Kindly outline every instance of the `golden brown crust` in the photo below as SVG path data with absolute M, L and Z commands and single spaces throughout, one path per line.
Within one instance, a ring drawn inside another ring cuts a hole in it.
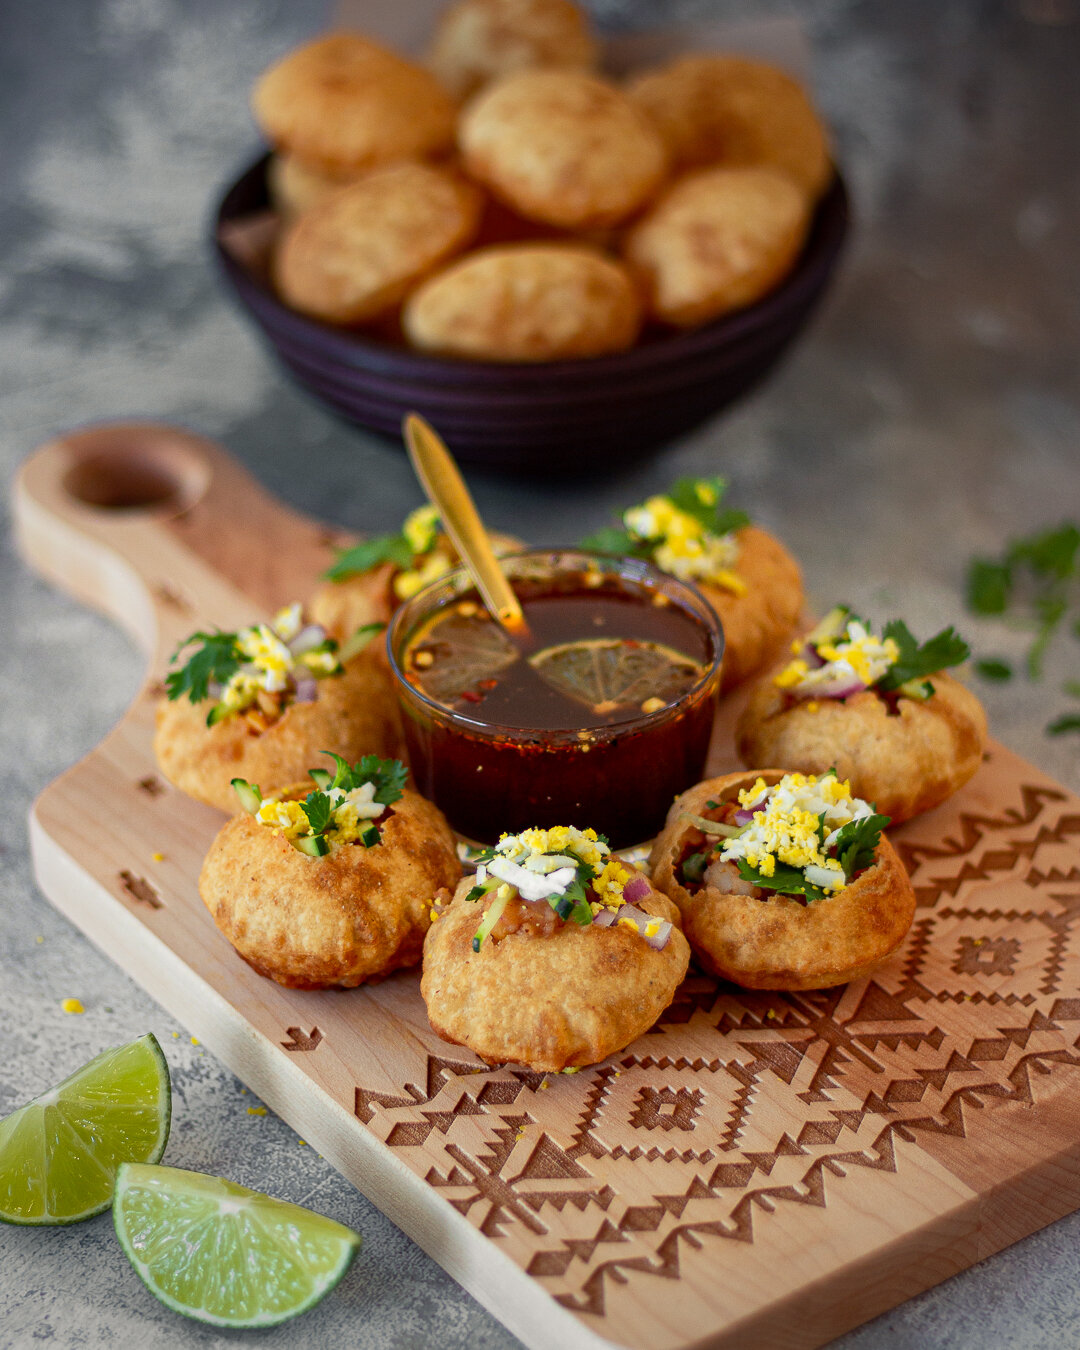
M 419 962 L 433 900 L 440 888 L 454 888 L 461 873 L 453 834 L 441 812 L 420 795 L 407 790 L 379 821 L 382 842 L 368 849 L 359 844 L 336 845 L 324 858 L 310 858 L 296 850 L 281 834 L 246 814 L 235 817 L 221 829 L 204 862 L 199 879 L 199 893 L 221 931 L 253 969 L 285 986 L 306 989 L 358 985 Z M 289 788 L 281 795 L 297 799 L 311 788 L 309 782 Z
M 783 71 L 759 61 L 734 56 L 702 55 L 682 57 L 661 68 L 641 74 L 629 84 L 628 95 L 659 131 L 675 168 L 684 169 L 719 163 L 735 166 L 767 165 L 786 172 L 815 201 L 824 189 L 832 173 L 827 135 L 804 90 Z
M 616 224 L 630 216 L 654 194 L 665 172 L 666 159 L 661 139 L 649 123 L 616 87 L 591 75 L 567 70 L 531 70 L 503 77 L 480 93 L 463 113 L 459 127 L 459 142 L 467 171 L 522 215 L 563 228 L 586 229 Z
M 496 942 L 489 939 L 476 954 L 471 945 L 483 913 L 483 904 L 464 901 L 473 879 L 463 879 L 451 904 L 429 931 L 425 944 L 421 989 L 433 1029 L 445 1040 L 466 1046 L 488 1063 L 516 1062 L 546 1073 L 593 1064 L 620 1050 L 649 1029 L 671 1001 L 688 965 L 689 947 L 676 925 L 662 951 L 651 948 L 640 936 L 625 929 L 560 924 L 551 935 L 533 936 L 517 931 Z M 677 909 L 655 890 L 635 907 L 678 925 Z
M 725 643 L 720 691 L 726 692 L 774 660 L 797 624 L 802 608 L 804 596 L 801 571 L 798 564 L 777 539 L 760 528 L 750 525 L 737 532 L 739 555 L 734 569 L 746 583 L 747 591 L 743 596 L 718 587 L 702 585 L 701 589 L 716 611 L 723 627 Z M 787 762 L 776 757 L 758 762 Z
M 274 147 L 328 173 L 349 173 L 407 159 L 436 155 L 451 147 L 457 110 L 450 96 L 431 73 L 356 33 L 336 31 L 296 49 L 266 70 L 255 85 L 251 102 L 257 123 Z
M 490 80 L 525 68 L 552 67 L 587 70 L 596 65 L 597 49 L 585 13 L 569 0 L 460 0 L 442 12 L 427 62 L 447 89 L 459 99 L 467 98 Z
M 985 713 L 975 694 L 945 672 L 932 675 L 935 693 L 928 701 L 897 698 L 894 714 L 886 701 L 873 691 L 862 692 L 842 701 L 827 699 L 799 701 L 791 704 L 769 675 L 753 692 L 737 726 L 737 750 L 745 764 L 782 763 L 800 772 L 821 773 L 835 765 L 840 778 L 850 779 L 853 794 L 871 802 L 896 825 L 940 804 L 966 783 L 980 767 L 988 736 Z
M 732 800 L 760 776 L 770 785 L 780 780 L 784 770 L 755 771 L 721 776 L 696 785 L 676 799 L 650 856 L 654 884 L 677 904 L 696 961 L 708 972 L 747 988 L 791 990 L 825 988 L 861 977 L 897 948 L 912 924 L 916 901 L 908 875 L 889 841 L 882 835 L 873 864 L 841 891 L 827 899 L 804 905 L 791 898 L 773 893 L 766 899 L 720 892 L 706 885 L 692 895 L 678 880 L 677 871 L 691 824 L 682 818 L 685 813 L 702 814 L 708 801 Z
M 481 196 L 476 188 L 446 171 L 422 164 L 402 163 L 373 171 L 316 204 L 284 230 L 273 260 L 274 282 L 287 305 L 327 322 L 348 325 L 371 321 L 391 311 L 420 279 L 468 244 L 479 224 Z
M 650 311 L 657 320 L 681 327 L 692 327 L 751 304 L 773 289 L 791 269 L 801 252 L 810 224 L 810 206 L 805 193 L 791 178 L 769 167 L 712 167 L 690 173 L 675 182 L 625 236 L 623 252 L 646 292 Z
M 529 362 L 588 357 L 624 350 L 633 344 L 641 324 L 641 301 L 629 273 L 619 263 L 586 246 L 550 243 L 495 246 L 469 254 L 427 280 L 406 302 L 402 322 L 409 341 L 423 350 L 488 361 Z
M 363 173 L 330 174 L 318 167 L 309 166 L 295 156 L 274 154 L 267 164 L 267 186 L 272 206 L 283 216 L 290 219 L 299 216 L 337 191 L 355 181 Z
M 320 764 L 322 751 L 333 751 L 353 762 L 368 752 L 385 756 L 401 755 L 401 733 L 396 695 L 385 661 L 375 651 L 363 653 L 347 665 L 343 674 L 318 681 L 318 696 L 313 703 L 292 705 L 266 730 L 257 734 L 242 715 L 232 716 L 210 727 L 205 724 L 211 701 L 193 704 L 185 697 L 172 701 L 164 699 L 158 704 L 154 752 L 163 775 L 187 795 L 232 814 L 238 803 L 230 781 L 237 776 L 259 785 L 265 795 L 301 778 L 312 767 Z

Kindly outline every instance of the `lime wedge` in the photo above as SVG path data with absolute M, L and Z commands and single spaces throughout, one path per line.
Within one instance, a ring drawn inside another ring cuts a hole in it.
M 652 699 L 661 701 L 644 711 L 670 704 L 694 686 L 702 677 L 703 668 L 683 654 L 660 643 L 616 638 L 580 640 L 543 649 L 528 659 L 539 677 L 566 696 L 602 715 L 621 709 L 638 709 Z
M 308 1210 L 207 1174 L 159 1166 L 124 1164 L 118 1174 L 113 1209 L 117 1237 L 141 1280 L 163 1304 L 184 1315 L 213 1325 L 246 1328 L 273 1326 L 310 1309 L 339 1282 L 360 1248 L 360 1235 L 336 1222 Z
M 50 1090 L 0 1121 L 0 1221 L 24 1225 L 54 1225 L 75 1223 L 102 1212 L 111 1204 L 117 1168 L 126 1161 L 156 1162 L 163 1153 L 169 1133 L 171 1102 L 168 1068 L 158 1042 L 150 1033 L 128 1044 L 105 1051 Z

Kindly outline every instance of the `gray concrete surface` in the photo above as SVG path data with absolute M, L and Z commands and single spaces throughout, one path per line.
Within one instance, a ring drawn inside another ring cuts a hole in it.
M 960 587 L 968 556 L 1080 510 L 1080 451 L 1077 97 L 1080 15 L 1076 0 L 968 3 L 813 0 L 800 9 L 816 51 L 817 85 L 858 205 L 858 229 L 842 276 L 814 329 L 768 386 L 731 414 L 586 496 L 566 477 L 523 490 L 491 476 L 475 479 L 477 499 L 495 527 L 570 541 L 602 520 L 608 507 L 659 487 L 679 472 L 723 471 L 733 479 L 733 496 L 794 547 L 818 604 L 846 596 L 875 615 L 902 610 L 918 630 L 961 618 Z M 266 62 L 320 24 L 325 7 L 314 0 L 37 0 L 0 6 L 0 113 L 5 157 L 0 222 L 0 472 L 6 482 L 22 456 L 54 431 L 88 420 L 138 414 L 181 423 L 223 441 L 273 489 L 307 511 L 362 529 L 383 529 L 419 499 L 403 458 L 330 417 L 290 385 L 219 290 L 204 242 L 213 195 L 255 146 L 245 92 Z M 504 1350 L 516 1341 L 273 1115 L 251 1115 L 245 1089 L 48 906 L 32 885 L 23 819 L 33 794 L 103 736 L 138 687 L 141 660 L 121 634 L 30 576 L 2 546 L 0 704 L 0 1115 L 102 1048 L 152 1028 L 166 1047 L 176 1094 L 169 1162 L 219 1172 L 329 1213 L 365 1233 L 365 1251 L 340 1290 L 299 1324 L 245 1338 L 245 1344 Z M 237 1339 L 186 1323 L 157 1305 L 133 1277 L 104 1217 L 70 1231 L 0 1231 L 0 1346 L 225 1347 Z M 843 1338 L 844 1350 L 902 1347 L 1048 1350 L 1080 1343 L 1080 1218 L 1068 1219 Z M 1046 740 L 1042 726 L 1068 704 L 1059 683 L 1080 674 L 1080 646 L 1062 639 L 1043 684 L 983 688 L 996 735 L 1061 779 L 1080 789 L 1080 738 Z M 668 14 L 700 18 L 737 5 L 606 0 L 595 9 L 616 26 Z M 963 622 L 980 652 L 1020 652 L 1025 636 L 999 623 Z M 60 1000 L 79 996 L 86 1014 L 66 1017 Z

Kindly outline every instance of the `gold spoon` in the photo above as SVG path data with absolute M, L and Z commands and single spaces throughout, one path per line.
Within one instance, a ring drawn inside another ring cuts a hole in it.
M 530 636 L 521 606 L 498 562 L 478 513 L 455 461 L 445 444 L 428 422 L 417 413 L 408 413 L 403 422 L 403 434 L 411 463 L 431 503 L 437 508 L 443 526 L 475 584 L 486 608 L 505 630 L 520 641 Z

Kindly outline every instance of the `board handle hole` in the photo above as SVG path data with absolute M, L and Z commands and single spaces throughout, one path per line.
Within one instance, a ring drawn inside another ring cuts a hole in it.
M 210 465 L 189 443 L 171 437 L 168 428 L 120 427 L 96 429 L 68 442 L 75 458 L 62 479 L 65 492 L 80 503 L 100 510 L 174 515 L 189 509 L 204 493 L 210 480 Z

